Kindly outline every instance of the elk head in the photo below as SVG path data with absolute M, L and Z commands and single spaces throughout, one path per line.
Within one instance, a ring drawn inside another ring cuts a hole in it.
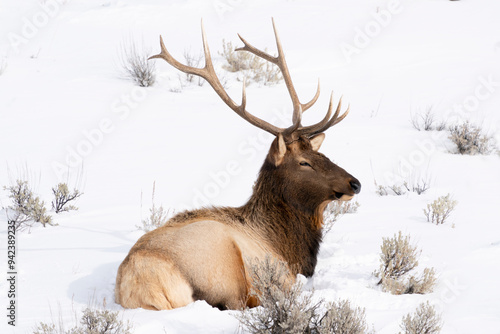
M 266 172 L 273 175 L 269 178 L 274 180 L 275 185 L 269 190 L 274 192 L 292 206 L 303 212 L 313 213 L 318 210 L 321 214 L 326 205 L 333 200 L 349 201 L 356 194 L 360 192 L 361 185 L 359 181 L 318 151 L 325 137 L 322 132 L 310 138 L 302 136 L 290 144 L 286 144 L 283 136 L 279 135 L 273 142 L 263 167 Z
M 161 53 L 150 58 L 160 58 L 182 72 L 199 76 L 203 78 L 208 82 L 223 101 L 238 115 L 255 126 L 276 136 L 272 144 L 256 184 L 256 188 L 262 186 L 269 189 L 262 190 L 261 194 L 271 192 L 280 197 L 293 207 L 303 212 L 322 212 L 328 202 L 335 200 L 347 201 L 360 192 L 361 186 L 360 182 L 344 170 L 333 163 L 325 156 L 318 151 L 325 137 L 324 131 L 342 121 L 348 114 L 349 108 L 340 116 L 342 98 L 333 114 L 333 91 L 330 97 L 329 107 L 324 118 L 316 124 L 305 126 L 301 124 L 302 114 L 316 102 L 320 93 L 320 86 L 318 81 L 317 90 L 313 98 L 307 103 L 301 103 L 292 82 L 274 20 L 272 20 L 278 52 L 276 57 L 254 47 L 238 34 L 244 46 L 235 51 L 247 51 L 278 66 L 282 74 L 293 105 L 292 125 L 286 129 L 278 127 L 249 113 L 246 109 L 246 98 L 245 81 L 243 85 L 242 98 L 241 104 L 235 103 L 227 94 L 215 73 L 204 29 L 202 23 L 202 35 L 205 59 L 205 66 L 201 68 L 189 67 L 177 61 L 167 50 L 160 35 Z M 263 178 L 267 180 L 261 182 Z

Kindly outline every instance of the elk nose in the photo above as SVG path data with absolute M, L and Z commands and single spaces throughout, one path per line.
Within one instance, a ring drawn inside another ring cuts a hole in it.
M 361 189 L 361 183 L 356 179 L 354 179 L 350 181 L 350 185 L 352 190 L 355 194 L 359 194 Z

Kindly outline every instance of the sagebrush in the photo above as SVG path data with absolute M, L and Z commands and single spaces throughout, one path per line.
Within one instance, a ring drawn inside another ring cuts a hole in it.
M 419 195 L 424 194 L 430 187 L 430 181 L 427 179 L 420 179 L 415 182 L 410 184 L 408 189 L 411 189 L 411 191 L 416 193 Z
M 52 217 L 48 215 L 45 207 L 45 203 L 37 196 L 35 195 L 28 182 L 24 180 L 18 179 L 13 185 L 3 188 L 8 191 L 8 197 L 12 200 L 12 204 L 6 208 L 9 221 L 14 221 L 14 224 L 16 231 L 21 231 L 29 228 L 33 226 L 33 223 L 41 223 L 44 227 L 47 225 L 55 225 L 52 221 Z
M 246 332 L 257 334 L 269 333 L 274 334 L 301 334 L 305 333 L 324 334 L 330 333 L 347 334 L 357 334 L 366 333 L 367 328 L 364 309 L 358 308 L 352 308 L 348 301 L 340 301 L 331 303 L 327 305 L 322 301 L 313 302 L 311 293 L 304 292 L 300 283 L 294 284 L 289 269 L 285 262 L 274 260 L 268 257 L 263 261 L 257 261 L 250 266 L 253 286 L 251 294 L 260 301 L 260 306 L 252 309 L 245 309 L 237 316 Z
M 442 325 L 441 315 L 438 314 L 433 306 L 431 306 L 428 302 L 420 304 L 416 311 L 412 314 L 407 314 L 402 320 L 400 327 L 403 331 L 404 334 L 436 334 L 440 333 Z
M 311 294 L 302 294 L 302 285 L 298 284 L 294 285 L 292 277 L 286 263 L 266 257 L 262 262 L 256 261 L 250 265 L 250 274 L 252 281 L 252 296 L 260 301 L 260 307 L 244 310 L 239 317 L 240 322 L 249 333 L 307 333 L 312 323 L 317 316 L 319 304 L 312 304 Z
M 198 68 L 204 57 L 202 52 L 195 54 L 186 49 L 183 54 L 184 59 L 186 66 Z M 180 77 L 181 86 L 185 86 L 187 84 L 191 84 L 195 83 L 199 86 L 203 86 L 206 80 L 202 78 L 193 74 L 188 73 L 184 73 L 185 77 L 184 82 Z
M 455 153 L 470 155 L 483 154 L 491 154 L 494 150 L 495 146 L 493 137 L 485 134 L 481 128 L 467 121 L 462 124 L 453 126 L 449 130 L 450 134 L 449 137 L 456 147 L 456 151 L 452 151 Z
M 366 317 L 364 309 L 357 307 L 353 308 L 348 300 L 340 300 L 335 302 L 329 303 L 326 313 L 320 321 L 320 325 L 317 333 L 322 334 L 335 334 L 339 333 L 344 334 L 359 334 L 368 332 L 368 327 L 366 323 Z
M 57 186 L 52 188 L 52 191 L 54 195 L 54 199 L 52 202 L 52 206 L 53 210 L 57 213 L 73 210 L 78 210 L 77 207 L 69 203 L 74 201 L 83 194 L 78 189 L 74 189 L 70 192 L 67 183 L 59 183 Z
M 203 86 L 207 80 L 199 76 L 189 73 L 184 72 L 178 74 L 178 79 L 179 85 L 171 85 L 170 90 L 171 92 L 180 93 L 186 87 L 192 85 Z M 183 55 L 185 65 L 190 67 L 197 68 L 203 67 L 204 56 L 204 52 L 193 52 L 189 49 L 185 49 Z M 226 88 L 227 84 L 227 79 L 224 73 L 220 73 L 216 72 L 217 77 L 223 88 Z
M 427 106 L 424 112 L 420 112 L 410 115 L 410 121 L 412 125 L 416 130 L 420 131 L 424 130 L 425 131 L 430 131 L 434 130 L 441 131 L 447 128 L 445 121 L 437 122 L 434 112 L 434 106 Z
M 447 221 L 452 212 L 455 208 L 458 202 L 452 199 L 450 194 L 445 195 L 447 196 L 442 196 L 437 199 L 431 203 L 427 205 L 427 208 L 423 210 L 428 222 L 434 223 L 438 225 L 443 224 Z
M 377 185 L 376 192 L 379 196 L 386 196 L 390 194 L 397 196 L 401 196 L 408 193 L 410 189 L 406 181 L 401 184 L 394 184 L 389 186 L 381 185 Z
M 356 200 L 356 202 L 350 201 L 349 202 L 343 201 L 333 201 L 328 204 L 323 214 L 324 223 L 323 226 L 323 235 L 327 234 L 333 227 L 336 221 L 346 214 L 352 213 L 356 213 L 360 205 Z
M 238 79 L 250 82 L 252 81 L 266 85 L 271 85 L 279 83 L 283 78 L 279 69 L 277 66 L 247 51 L 237 51 L 234 47 L 231 42 L 227 42 L 223 39 L 223 51 L 218 53 L 228 62 L 221 67 L 230 72 L 237 72 L 242 73 L 243 77 Z
M 417 193 L 419 195 L 423 194 L 430 188 L 431 184 L 430 178 L 427 176 L 422 176 L 415 173 L 409 173 L 406 179 L 396 182 L 391 185 L 379 185 L 375 179 L 376 192 L 379 196 L 383 196 L 392 195 L 401 196 L 411 192 Z
M 103 310 L 92 307 L 87 307 L 82 313 L 79 324 L 69 329 L 64 329 L 64 324 L 60 322 L 56 325 L 55 323 L 46 323 L 40 322 L 34 329 L 33 334 L 132 334 L 132 327 L 130 323 L 124 323 L 123 320 L 119 319 L 119 312 L 117 311 Z
M 431 292 L 436 282 L 435 270 L 432 268 L 425 268 L 421 276 L 409 275 L 410 271 L 414 270 L 418 265 L 418 257 L 421 252 L 414 246 L 410 243 L 410 236 L 404 236 L 400 232 L 392 238 L 383 238 L 383 242 L 381 246 L 380 265 L 379 270 L 375 272 L 375 276 L 379 278 L 377 285 L 381 285 L 383 290 L 397 295 L 406 294 L 423 294 Z
M 403 236 L 401 230 L 398 234 L 391 238 L 383 238 L 383 242 L 381 246 L 381 251 L 380 260 L 381 264 L 379 273 L 381 277 L 380 285 L 383 278 L 390 278 L 395 279 L 399 278 L 415 268 L 418 264 L 418 257 L 421 251 L 418 251 L 416 246 L 411 245 L 410 240 L 410 236 Z
M 381 285 L 383 290 L 390 293 L 395 295 L 412 294 L 426 294 L 432 292 L 434 288 L 435 284 L 437 280 L 434 268 L 425 268 L 423 272 L 420 276 L 410 275 L 405 275 L 399 278 L 393 278 L 387 277 L 382 279 Z
M 142 230 L 148 232 L 157 228 L 165 224 L 169 218 L 172 214 L 169 210 L 165 210 L 162 205 L 157 206 L 155 203 L 155 182 L 153 182 L 152 199 L 152 205 L 149 211 L 149 217 L 140 221 L 142 225 L 136 227 Z M 142 202 L 141 205 L 142 208 Z M 142 198 L 142 193 L 141 196 Z
M 144 46 L 140 45 L 132 39 L 130 39 L 122 44 L 120 58 L 121 66 L 125 76 L 133 81 L 141 87 L 151 87 L 156 81 L 156 70 L 155 63 L 147 60 L 150 54 L 150 50 L 144 48 Z

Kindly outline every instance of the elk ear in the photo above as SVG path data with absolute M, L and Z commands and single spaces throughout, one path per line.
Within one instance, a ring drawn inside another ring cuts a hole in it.
M 280 132 L 277 137 L 273 142 L 269 151 L 268 156 L 269 161 L 275 165 L 275 166 L 279 166 L 283 161 L 287 148 L 285 142 L 281 133 Z
M 321 133 L 315 136 L 310 139 L 310 142 L 314 151 L 318 151 L 321 146 L 321 145 L 325 138 L 325 134 L 323 133 Z

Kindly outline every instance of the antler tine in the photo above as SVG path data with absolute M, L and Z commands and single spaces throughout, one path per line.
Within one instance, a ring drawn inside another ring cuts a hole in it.
M 312 136 L 319 133 L 326 131 L 329 128 L 341 122 L 349 113 L 350 109 L 350 105 L 348 106 L 346 110 L 340 117 L 338 116 L 340 108 L 340 102 L 339 105 L 335 114 L 328 122 L 321 127 L 317 129 L 313 129 L 315 130 L 307 133 L 308 136 Z
M 205 68 L 209 69 L 210 67 L 210 73 L 215 75 L 215 73 L 212 62 L 207 39 L 203 23 L 203 19 L 201 19 L 201 24 L 202 40 L 204 52 L 205 60 Z M 219 81 L 218 78 L 217 81 Z
M 243 81 L 242 92 L 242 102 L 240 106 L 241 109 L 245 112 L 246 112 L 246 80 L 244 77 Z
M 167 50 L 164 44 L 162 37 L 160 36 L 161 53 L 147 58 L 149 59 L 161 58 L 178 70 L 182 72 L 199 76 L 206 80 L 223 101 L 234 111 L 241 117 L 253 125 L 258 127 L 274 135 L 281 133 L 286 129 L 277 127 L 249 113 L 245 110 L 246 104 L 246 97 L 245 82 L 243 86 L 242 97 L 242 103 L 239 105 L 232 100 L 224 89 L 217 76 L 214 69 L 202 20 L 201 24 L 203 45 L 205 57 L 205 66 L 202 68 L 191 67 L 183 64 L 176 60 Z
M 302 104 L 302 112 L 304 112 L 316 103 L 317 99 L 319 98 L 320 92 L 320 81 L 318 78 L 318 83 L 317 90 L 314 96 L 308 103 L 304 104 Z
M 314 135 L 325 131 L 329 128 L 337 124 L 343 120 L 348 114 L 350 109 L 349 105 L 347 109 L 339 118 L 342 102 L 342 96 L 340 99 L 336 110 L 334 115 L 330 118 L 332 110 L 333 102 L 333 91 L 330 99 L 329 108 L 327 113 L 323 120 L 316 124 L 311 126 L 305 127 L 299 129 L 300 135 L 306 135 L 310 137 Z
M 203 69 L 195 68 L 187 66 L 177 61 L 168 51 L 165 46 L 161 34 L 160 37 L 160 41 L 161 51 L 159 54 L 149 57 L 148 60 L 154 59 L 156 58 L 160 58 L 164 60 L 171 65 L 180 71 L 183 72 L 196 75 L 203 77 L 204 73 Z
M 239 34 L 237 34 L 240 39 L 244 44 L 244 46 L 242 47 L 236 48 L 235 51 L 247 51 L 252 53 L 258 56 L 259 57 L 264 59 L 276 65 L 278 65 L 278 57 L 274 57 L 265 52 L 258 49 L 253 46 L 248 42 Z
M 293 129 L 297 129 L 300 125 L 302 114 L 304 112 L 312 106 L 318 99 L 320 92 L 320 86 L 319 79 L 317 90 L 313 98 L 308 103 L 301 104 L 295 89 L 290 75 L 277 29 L 273 17 L 272 21 L 278 53 L 278 57 L 274 57 L 267 53 L 253 46 L 245 40 L 242 36 L 238 34 L 239 37 L 245 46 L 235 49 L 235 51 L 248 51 L 263 59 L 268 61 L 278 66 L 278 67 L 282 73 L 284 80 L 292 100 L 293 108 L 293 125 L 287 129 L 288 134 Z
M 349 114 L 350 108 L 350 104 L 349 104 L 345 112 L 333 122 L 333 124 L 327 127 L 325 130 L 330 127 L 335 125 L 339 123 Z
M 302 107 L 295 89 L 290 75 L 286 61 L 277 29 L 273 17 L 272 20 L 273 28 L 277 47 L 278 55 L 277 60 L 277 64 L 281 71 L 286 85 L 293 103 L 293 120 L 294 126 L 297 122 L 300 124 L 302 110 L 301 106 Z
M 317 130 L 322 128 L 325 124 L 327 124 L 330 119 L 332 113 L 333 107 L 333 90 L 330 96 L 329 106 L 326 114 L 324 118 L 319 123 L 309 126 L 303 127 L 300 129 L 300 133 L 303 134 L 313 133 Z M 341 99 L 340 100 L 335 114 L 333 117 L 339 116 L 338 115 L 340 108 L 341 103 Z

